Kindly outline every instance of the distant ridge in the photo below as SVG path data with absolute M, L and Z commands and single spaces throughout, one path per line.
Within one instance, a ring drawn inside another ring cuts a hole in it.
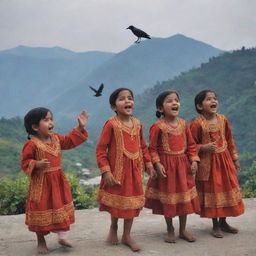
M 93 52 L 77 53 L 60 47 L 47 48 L 43 47 L 32 47 L 20 46 L 0 52 L 0 116 L 10 117 L 24 114 L 30 108 L 42 105 L 53 109 L 57 119 L 63 117 L 64 121 L 64 127 L 72 126 L 74 114 L 85 108 L 89 110 L 92 120 L 94 118 L 98 119 L 97 113 L 101 112 L 103 118 L 107 118 L 109 114 L 107 98 L 111 91 L 118 87 L 123 86 L 131 88 L 135 94 L 142 92 L 145 89 L 150 88 L 159 81 L 170 79 L 185 71 L 198 66 L 203 62 L 205 62 L 211 57 L 219 55 L 222 51 L 211 46 L 185 36 L 179 34 L 166 38 L 153 38 L 152 40 L 144 41 L 137 45 L 133 44 L 128 48 L 116 54 L 95 51 Z M 103 82 L 105 86 L 103 96 L 97 101 L 91 97 L 89 86 L 98 85 Z
M 115 53 L 104 52 L 102 51 L 93 51 L 81 52 L 77 52 L 63 48 L 58 46 L 50 47 L 33 47 L 23 46 L 21 45 L 14 48 L 8 49 L 1 51 L 0 50 L 0 55 L 7 54 L 11 54 L 11 55 L 28 57 L 41 58 L 46 58 L 44 59 L 51 58 L 71 58 L 80 56 L 85 55 L 102 54 L 111 55 Z

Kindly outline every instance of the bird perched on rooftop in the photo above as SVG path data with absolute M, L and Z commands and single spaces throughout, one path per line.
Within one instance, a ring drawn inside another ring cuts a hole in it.
M 145 32 L 131 25 L 132 26 L 130 26 L 127 28 L 125 29 L 130 29 L 133 33 L 134 35 L 138 37 L 138 39 L 134 42 L 136 43 L 140 43 L 142 37 L 143 38 L 151 39 L 149 35 Z
M 95 92 L 95 95 L 93 96 L 98 97 L 102 95 L 103 87 L 104 89 L 104 85 L 102 82 L 98 89 L 92 88 L 94 87 L 89 86 L 89 88 Z

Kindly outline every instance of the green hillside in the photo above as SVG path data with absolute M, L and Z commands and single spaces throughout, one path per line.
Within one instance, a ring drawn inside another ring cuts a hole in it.
M 148 131 L 149 126 L 156 121 L 155 112 L 155 99 L 158 94 L 165 90 L 177 90 L 181 96 L 181 116 L 189 122 L 198 115 L 194 108 L 194 97 L 199 91 L 207 88 L 216 91 L 219 100 L 220 106 L 219 112 L 225 114 L 231 122 L 235 139 L 239 152 L 244 154 L 248 152 L 256 153 L 256 129 L 255 131 L 256 122 L 256 48 L 248 49 L 243 49 L 229 53 L 225 53 L 218 57 L 211 57 L 208 63 L 201 64 L 201 67 L 185 72 L 171 80 L 159 83 L 136 98 L 136 110 L 135 115 L 145 123 L 145 131 Z

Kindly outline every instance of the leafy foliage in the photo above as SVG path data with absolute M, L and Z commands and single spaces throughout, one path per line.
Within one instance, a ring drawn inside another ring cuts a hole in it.
M 8 177 L 0 179 L 0 215 L 4 215 L 21 214 L 25 212 L 26 199 L 29 183 L 29 178 L 22 175 L 18 175 L 17 177 L 12 179 Z M 76 209 L 85 209 L 97 207 L 97 203 L 95 199 L 96 193 L 96 188 L 92 186 L 83 186 L 79 184 L 79 178 L 73 174 L 67 174 L 67 179 L 70 185 L 71 190 L 73 198 L 74 205 Z

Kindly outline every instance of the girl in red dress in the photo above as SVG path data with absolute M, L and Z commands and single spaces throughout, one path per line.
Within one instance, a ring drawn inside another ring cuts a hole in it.
M 111 215 L 111 224 L 107 241 L 112 244 L 118 244 L 117 230 L 119 217 L 124 219 L 124 227 L 122 239 L 122 243 L 126 244 L 134 251 L 140 250 L 140 246 L 131 238 L 130 233 L 134 217 L 137 217 L 144 205 L 145 201 L 143 187 L 143 171 L 145 166 L 149 174 L 153 174 L 154 171 L 146 144 L 143 137 L 142 126 L 141 122 L 132 116 L 134 105 L 133 92 L 129 89 L 123 88 L 119 88 L 112 93 L 109 100 L 112 110 L 116 112 L 116 116 L 109 119 L 104 125 L 96 150 L 96 156 L 98 164 L 102 174 L 102 178 L 97 197 L 100 204 L 100 211 L 108 211 Z
M 74 222 L 74 209 L 71 191 L 61 166 L 61 150 L 67 150 L 75 147 L 87 140 L 88 135 L 84 128 L 88 118 L 87 112 L 82 111 L 78 117 L 78 127 L 73 129 L 68 135 L 64 136 L 53 133 L 54 123 L 52 113 L 49 109 L 43 108 L 36 108 L 29 111 L 24 118 L 24 123 L 28 136 L 28 141 L 24 144 L 22 154 L 21 166 L 23 170 L 30 178 L 30 183 L 26 205 L 26 223 L 30 231 L 36 232 L 38 244 L 37 249 L 38 253 L 47 253 L 48 250 L 44 236 L 50 232 L 54 232 L 58 234 L 58 242 L 62 245 L 68 247 L 72 247 L 71 243 L 65 240 L 65 233 L 70 229 L 70 224 Z M 30 139 L 30 134 L 33 137 Z
M 158 175 L 157 179 L 150 178 L 147 185 L 146 192 L 146 202 L 145 207 L 152 209 L 153 214 L 159 214 L 164 215 L 167 226 L 167 235 L 165 238 L 165 242 L 175 243 L 176 241 L 172 218 L 179 215 L 180 226 L 179 231 L 179 237 L 190 242 L 195 242 L 195 237 L 186 231 L 186 224 L 187 214 L 196 213 L 200 211 L 199 201 L 195 185 L 195 174 L 197 170 L 197 162 L 199 158 L 197 154 L 196 145 L 193 139 L 188 125 L 185 120 L 178 118 L 180 107 L 180 99 L 178 93 L 174 91 L 164 91 L 156 98 L 156 106 L 157 110 L 156 115 L 158 118 L 163 117 L 152 125 L 150 129 L 150 144 L 149 149 L 153 163 Z
M 212 218 L 213 224 L 213 236 L 219 238 L 223 237 L 222 231 L 236 234 L 239 231 L 235 228 L 230 226 L 226 221 L 226 216 L 240 216 L 244 211 L 244 206 L 237 177 L 237 172 L 240 168 L 236 147 L 232 135 L 231 127 L 226 117 L 217 113 L 218 107 L 218 100 L 215 92 L 210 90 L 204 90 L 197 94 L 195 98 L 195 107 L 200 116 L 193 121 L 190 126 L 192 134 L 197 144 L 200 158 L 201 159 L 197 175 L 197 187 L 200 199 L 201 209 L 201 217 Z

